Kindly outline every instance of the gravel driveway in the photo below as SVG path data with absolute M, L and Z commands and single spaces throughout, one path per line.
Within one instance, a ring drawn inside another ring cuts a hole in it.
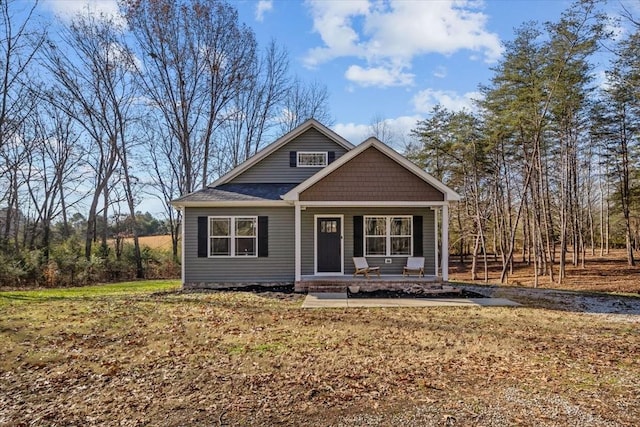
M 629 315 L 627 320 L 640 322 L 640 296 L 631 296 L 600 293 L 581 292 L 536 288 L 514 287 L 491 285 L 477 285 L 455 284 L 456 286 L 494 298 L 506 298 L 517 302 L 525 306 L 567 311 L 612 315 Z

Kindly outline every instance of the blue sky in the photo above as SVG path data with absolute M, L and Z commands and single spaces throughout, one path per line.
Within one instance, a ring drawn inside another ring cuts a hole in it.
M 385 141 L 401 149 L 406 141 L 403 136 L 438 103 L 452 110 L 471 107 L 471 100 L 478 97 L 478 86 L 488 83 L 492 75 L 491 67 L 496 65 L 502 55 L 502 43 L 513 38 L 514 29 L 527 21 L 557 21 L 572 2 L 567 0 L 357 0 L 350 1 L 329 0 L 238 0 L 230 2 L 239 10 L 240 19 L 254 30 L 261 47 L 274 39 L 289 51 L 292 71 L 304 80 L 321 82 L 328 87 L 334 130 L 356 144 L 368 137 L 370 124 L 377 119 L 383 118 L 396 136 L 395 141 Z M 66 18 L 89 4 L 91 8 L 109 12 L 117 10 L 116 0 L 43 0 L 44 11 Z M 605 5 L 610 14 L 620 13 L 620 1 L 616 0 Z M 636 14 L 640 11 L 638 0 L 620 0 Z
M 305 79 L 317 80 L 327 85 L 331 98 L 331 111 L 335 120 L 333 129 L 356 144 L 367 137 L 369 124 L 377 118 L 385 118 L 399 139 L 391 142 L 399 148 L 403 145 L 402 136 L 438 102 L 453 110 L 471 107 L 471 99 L 478 97 L 478 86 L 489 82 L 492 74 L 490 67 L 495 66 L 502 53 L 502 42 L 512 38 L 515 27 L 528 20 L 546 21 L 557 20 L 571 2 L 563 0 L 532 0 L 442 1 L 438 0 L 410 1 L 356 1 L 350 2 L 325 0 L 302 2 L 269 0 L 257 2 L 251 1 L 236 2 L 241 18 L 252 27 L 261 41 L 273 38 L 286 46 L 290 53 L 293 70 Z

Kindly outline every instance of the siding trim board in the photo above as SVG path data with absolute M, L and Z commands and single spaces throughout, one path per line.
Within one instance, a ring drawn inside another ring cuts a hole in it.
M 251 208 L 270 207 L 277 207 L 290 206 L 292 203 L 280 200 L 267 200 L 263 201 L 202 201 L 182 202 L 178 201 L 172 203 L 173 206 L 179 208 L 211 208 L 234 207 L 247 207 Z
M 300 206 L 311 207 L 400 207 L 398 208 L 407 207 L 420 207 L 427 208 L 425 207 L 437 208 L 449 204 L 446 202 L 439 202 L 393 201 L 304 201 L 300 201 Z

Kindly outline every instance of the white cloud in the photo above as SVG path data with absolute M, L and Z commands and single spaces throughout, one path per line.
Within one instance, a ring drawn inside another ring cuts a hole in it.
M 421 113 L 428 113 L 435 105 L 439 104 L 452 111 L 459 111 L 465 109 L 471 111 L 476 109 L 472 101 L 482 99 L 482 94 L 479 92 L 470 92 L 460 95 L 453 91 L 446 91 L 427 89 L 417 93 L 413 98 L 413 102 L 415 111 Z
M 359 0 L 355 1 L 309 1 L 314 24 L 313 28 L 320 36 L 326 47 L 312 48 L 305 60 L 306 66 L 313 67 L 337 57 L 346 56 L 360 56 L 365 52 L 359 44 L 359 36 L 357 32 L 352 26 L 351 18 L 367 14 L 369 7 L 369 0 Z
M 398 150 L 403 150 L 405 141 L 411 130 L 415 128 L 418 121 L 424 118 L 419 115 L 413 116 L 401 116 L 396 118 L 384 119 L 384 125 L 391 137 L 391 140 L 382 141 Z M 354 144 L 358 144 L 364 141 L 368 138 L 373 135 L 371 124 L 339 123 L 332 127 L 334 131 L 349 141 Z
M 394 86 L 405 86 L 413 83 L 414 74 L 404 73 L 399 69 L 389 69 L 382 67 L 373 67 L 365 69 L 357 65 L 351 65 L 345 73 L 346 79 L 362 86 L 379 86 L 383 87 Z
M 480 9 L 482 2 L 469 0 L 447 1 L 412 1 L 390 0 L 386 2 L 360 0 L 356 1 L 335 1 L 309 0 L 308 3 L 314 23 L 314 31 L 320 35 L 323 45 L 309 50 L 304 62 L 310 68 L 339 57 L 353 57 L 365 61 L 368 66 L 359 68 L 374 70 L 385 68 L 391 73 L 407 75 L 406 70 L 410 69 L 415 56 L 432 53 L 450 55 L 460 50 L 469 50 L 479 54 L 488 62 L 494 62 L 501 56 L 502 48 L 498 35 L 486 30 L 487 16 Z M 368 85 L 369 80 L 363 80 Z M 410 80 L 403 83 L 410 84 Z
M 439 78 L 445 78 L 447 75 L 447 71 L 446 67 L 442 66 L 437 66 L 433 73 L 434 77 Z
M 264 14 L 269 11 L 273 10 L 273 4 L 272 0 L 259 0 L 256 6 L 255 19 L 260 22 L 262 22 L 264 18 Z
M 113 17 L 117 20 L 121 19 L 117 0 L 44 0 L 42 4 L 63 20 L 69 21 L 79 14 L 86 14 L 87 12 L 98 15 L 103 14 L 107 16 Z
M 335 132 L 355 145 L 365 140 L 370 134 L 370 126 L 366 124 L 344 123 L 339 123 L 331 127 Z

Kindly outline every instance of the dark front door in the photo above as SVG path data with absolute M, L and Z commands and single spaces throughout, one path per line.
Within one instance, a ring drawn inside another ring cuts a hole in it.
M 341 250 L 341 217 L 323 217 L 316 220 L 317 234 L 317 245 L 316 249 L 317 263 L 317 273 L 342 273 L 342 268 L 341 261 L 342 257 Z

